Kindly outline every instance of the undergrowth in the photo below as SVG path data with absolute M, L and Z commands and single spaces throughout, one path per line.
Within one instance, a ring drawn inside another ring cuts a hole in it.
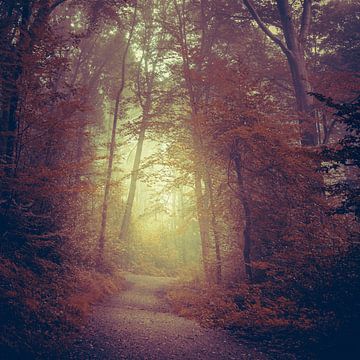
M 83 267 L 71 265 L 64 266 L 42 259 L 37 259 L 37 267 L 28 267 L 20 264 L 15 261 L 0 257 L 0 349 L 1 357 L 6 359 L 17 358 L 25 359 L 30 358 L 46 358 L 47 354 L 63 347 L 67 340 L 79 329 L 91 310 L 91 305 L 103 300 L 107 296 L 124 288 L 123 278 L 117 273 L 102 273 Z
M 203 326 L 225 328 L 238 337 L 262 346 L 266 352 L 275 359 L 359 359 L 360 350 L 356 340 L 360 329 L 359 322 L 360 307 L 359 303 L 360 277 L 359 247 L 350 250 L 325 267 L 320 268 L 309 277 L 305 270 L 295 276 L 291 282 L 284 283 L 276 282 L 273 278 L 258 284 L 229 284 L 222 286 L 209 285 L 198 281 L 191 281 L 180 283 L 167 292 L 167 298 L 173 309 L 180 316 L 196 320 Z

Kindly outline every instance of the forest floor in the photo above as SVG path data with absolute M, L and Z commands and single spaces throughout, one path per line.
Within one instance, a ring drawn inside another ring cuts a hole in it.
M 92 314 L 80 333 L 69 345 L 59 357 L 61 359 L 150 359 L 158 360 L 167 359 L 198 359 L 215 360 L 227 359 L 231 360 L 250 359 L 257 360 L 267 359 L 267 356 L 258 349 L 238 341 L 222 329 L 207 329 L 202 327 L 194 321 L 182 318 L 170 312 L 170 308 L 164 297 L 166 290 L 177 280 L 173 278 L 126 274 L 128 289 L 93 307 Z

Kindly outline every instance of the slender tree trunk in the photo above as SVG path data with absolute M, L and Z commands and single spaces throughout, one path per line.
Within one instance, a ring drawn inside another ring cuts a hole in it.
M 11 56 L 7 56 L 7 60 L 11 63 L 15 64 L 3 70 L 2 75 L 3 83 L 2 104 L 1 108 L 2 117 L 1 121 L 2 127 L 7 133 L 3 140 L 2 153 L 2 159 L 5 164 L 5 172 L 6 176 L 10 177 L 13 175 L 14 165 L 14 156 L 16 141 L 16 131 L 18 127 L 17 114 L 19 99 L 19 95 L 18 82 L 21 76 L 23 70 L 22 63 L 22 53 L 26 49 L 16 49 L 13 45 L 9 45 L 8 50 Z
M 98 242 L 99 246 L 98 257 L 98 266 L 103 266 L 103 260 L 105 244 L 105 237 L 107 221 L 107 217 L 109 201 L 109 197 L 112 173 L 114 156 L 116 141 L 116 136 L 118 117 L 119 107 L 122 93 L 124 89 L 125 85 L 125 81 L 126 59 L 132 38 L 134 30 L 136 19 L 137 8 L 135 8 L 133 16 L 132 23 L 129 35 L 124 51 L 121 66 L 122 70 L 120 84 L 118 91 L 116 95 L 112 129 L 111 140 L 109 150 L 109 158 L 107 170 L 106 175 L 104 195 L 101 217 L 101 222 L 99 238 Z
M 102 265 L 103 261 L 103 257 L 105 244 L 105 234 L 107 222 L 108 205 L 109 201 L 109 196 L 111 181 L 114 155 L 116 138 L 116 133 L 118 117 L 119 106 L 122 90 L 121 86 L 117 94 L 114 113 L 112 132 L 110 145 L 109 152 L 109 158 L 106 176 L 104 196 L 102 210 L 101 219 L 101 223 L 99 239 L 99 244 L 98 265 Z
M 209 215 L 206 201 L 204 197 L 201 182 L 202 182 L 201 173 L 196 169 L 194 174 L 195 180 L 195 191 L 197 210 L 201 241 L 202 257 L 204 272 L 205 277 L 206 281 L 211 282 L 212 278 L 211 273 L 210 243 Z
M 202 182 L 204 179 L 204 175 L 206 171 L 204 167 L 204 162 L 200 137 L 196 129 L 196 109 L 193 110 L 191 133 L 193 142 L 193 146 L 195 154 L 194 172 L 195 188 L 195 193 L 200 234 L 202 249 L 202 255 L 205 278 L 209 283 L 211 280 L 211 252 L 210 250 L 211 246 L 210 225 L 209 202 L 208 192 L 203 193 Z M 209 186 L 205 180 L 205 188 Z
M 253 281 L 253 276 L 251 264 L 251 250 L 252 242 L 251 238 L 252 224 L 251 211 L 249 202 L 246 193 L 244 186 L 244 181 L 242 169 L 241 156 L 238 147 L 239 140 L 236 140 L 233 145 L 231 157 L 234 162 L 238 185 L 239 190 L 239 194 L 240 200 L 242 204 L 244 213 L 244 219 L 243 242 L 244 242 L 243 249 L 243 256 L 245 268 L 245 272 L 249 281 Z
M 142 118 L 140 131 L 136 148 L 135 157 L 131 174 L 129 190 L 124 213 L 121 225 L 119 237 L 120 241 L 125 241 L 127 238 L 130 225 L 131 215 L 136 192 L 143 146 L 145 139 L 146 128 L 152 107 L 155 73 L 156 68 L 158 63 L 161 49 L 153 49 L 152 43 L 161 42 L 162 35 L 158 40 L 153 32 L 154 20 L 152 14 L 152 9 L 148 7 L 145 11 L 143 19 L 144 23 L 144 39 L 142 55 L 139 63 L 136 81 L 137 89 L 137 95 L 142 111 Z M 140 80 L 142 71 L 141 68 L 144 61 L 143 73 L 145 80 L 143 85 Z M 149 69 L 149 63 L 150 59 L 152 60 L 151 69 Z
M 216 217 L 213 190 L 213 186 L 212 182 L 211 177 L 208 171 L 206 171 L 205 180 L 206 185 L 209 199 L 209 204 L 211 212 L 211 227 L 213 231 L 215 250 L 216 261 L 215 266 L 216 283 L 219 284 L 222 282 L 222 265 L 221 248 L 220 235 L 218 231 L 218 226 Z
M 194 85 L 191 77 L 189 48 L 188 47 L 186 28 L 186 18 L 184 15 L 185 10 L 183 1 L 179 6 L 176 0 L 172 0 L 174 5 L 178 20 L 179 38 L 183 63 L 182 65 L 185 82 L 189 97 L 190 105 L 192 110 L 191 119 L 192 124 L 190 129 L 192 138 L 195 157 L 194 168 L 195 192 L 198 218 L 200 233 L 202 252 L 203 265 L 205 278 L 209 283 L 212 279 L 211 272 L 211 255 L 210 214 L 208 193 L 203 194 L 202 181 L 205 181 L 205 188 L 207 187 L 205 163 L 203 153 L 203 147 L 198 126 L 199 99 L 201 95 L 197 91 Z M 206 24 L 204 20 L 204 2 L 200 1 L 200 7 L 202 19 L 201 24 L 202 28 L 201 41 L 201 49 L 200 51 L 202 59 L 208 52 L 209 43 L 206 38 Z M 197 64 L 197 70 L 200 71 L 200 64 Z
M 211 204 L 210 203 L 209 178 L 206 177 L 207 172 L 205 166 L 202 145 L 198 131 L 196 113 L 197 109 L 194 105 L 193 109 L 191 133 L 195 155 L 194 171 L 196 206 L 197 204 L 197 213 L 199 225 L 202 253 L 203 265 L 206 282 L 212 282 L 211 259 L 211 243 L 210 226 L 211 222 L 210 209 Z M 203 188 L 202 182 L 204 182 L 204 191 Z
M 140 85 L 138 82 L 138 95 L 143 111 L 140 131 L 136 148 L 135 156 L 130 180 L 129 190 L 124 213 L 121 225 L 119 238 L 121 242 L 127 239 L 130 223 L 133 205 L 135 197 L 138 178 L 141 160 L 143 146 L 145 139 L 146 128 L 148 119 L 152 104 L 152 93 L 153 89 L 154 73 L 156 65 L 156 60 L 153 64 L 151 74 L 149 74 L 148 69 L 148 52 L 145 56 L 145 69 L 146 77 L 148 80 L 146 88 L 146 94 L 145 103 L 142 103 L 141 99 L 142 93 L 141 95 Z M 138 77 L 140 75 L 140 68 L 142 60 L 140 61 Z
M 144 114 L 142 122 L 136 149 L 135 157 L 131 174 L 130 184 L 129 189 L 124 215 L 122 220 L 119 238 L 121 242 L 122 241 L 126 240 L 130 224 L 132 210 L 135 196 L 141 160 L 142 151 L 145 138 L 146 127 L 147 119 L 148 114 Z
M 180 203 L 179 201 L 180 208 L 179 212 L 180 216 L 181 226 L 184 227 L 185 223 L 185 210 L 184 197 L 182 185 L 180 185 L 179 189 L 179 193 Z M 187 261 L 187 256 L 186 239 L 185 231 L 183 231 L 181 235 L 180 241 L 181 243 L 181 255 L 182 263 L 185 265 Z

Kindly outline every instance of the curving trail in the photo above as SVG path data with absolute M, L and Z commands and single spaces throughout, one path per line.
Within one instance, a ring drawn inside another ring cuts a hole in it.
M 154 360 L 177 359 L 217 360 L 226 359 L 247 359 L 262 360 L 267 358 L 263 353 L 238 342 L 224 331 L 220 330 L 204 329 L 194 321 L 185 319 L 171 313 L 167 304 L 162 300 L 160 295 L 176 279 L 170 278 L 129 274 L 125 276 L 129 284 L 129 289 L 113 297 L 108 301 L 94 307 L 93 313 L 82 333 L 64 353 L 60 359 L 115 359 L 145 359 Z

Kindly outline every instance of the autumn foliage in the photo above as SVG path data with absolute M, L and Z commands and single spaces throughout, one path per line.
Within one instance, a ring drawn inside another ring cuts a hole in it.
M 220 326 L 243 338 L 263 345 L 276 359 L 286 355 L 326 358 L 340 349 L 356 352 L 354 336 L 359 330 L 359 152 L 358 41 L 356 17 L 358 5 L 350 1 L 277 1 L 155 0 L 129 1 L 36 0 L 0 2 L 0 348 L 6 355 L 51 357 L 84 324 L 93 304 L 124 288 L 121 271 L 179 277 L 180 283 L 166 295 L 177 314 L 198 320 L 205 326 Z

